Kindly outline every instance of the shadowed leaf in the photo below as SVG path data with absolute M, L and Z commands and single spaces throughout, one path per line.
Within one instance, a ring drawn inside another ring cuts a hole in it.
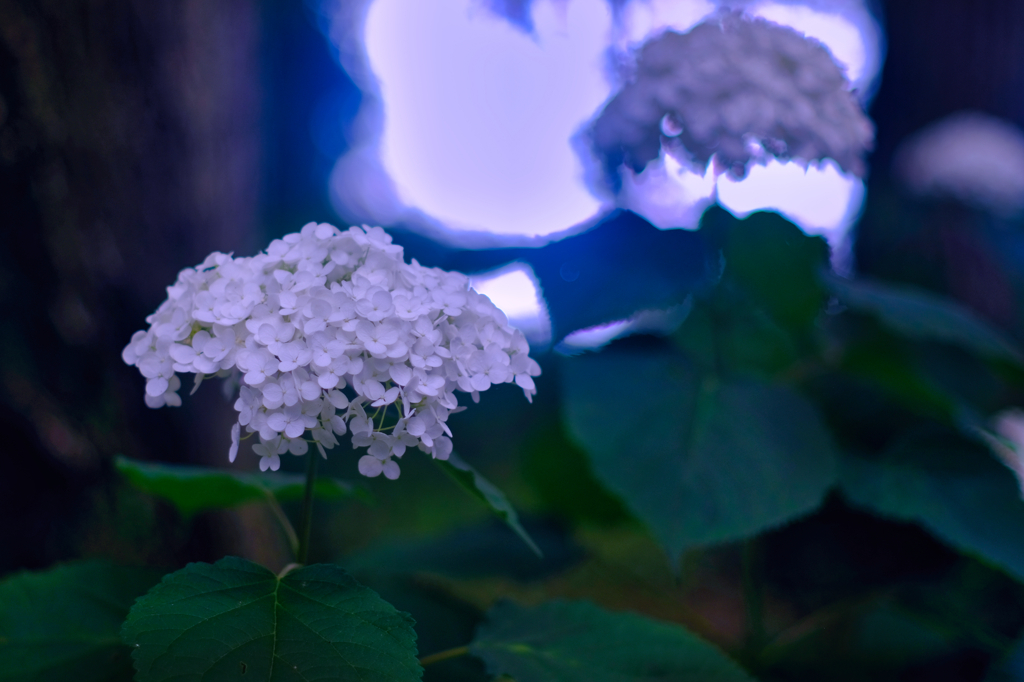
M 47 571 L 17 573 L 0 583 L 0 677 L 7 682 L 51 681 L 72 680 L 79 682 L 129 682 L 132 678 L 130 650 L 120 641 L 119 630 L 134 601 L 159 581 L 162 573 L 153 569 L 120 567 L 97 561 L 84 561 L 61 565 Z
M 478 630 L 469 652 L 484 659 L 491 674 L 512 676 L 517 682 L 677 682 L 683 680 L 699 680 L 703 682 L 753 682 L 743 670 L 711 645 L 677 625 L 657 621 L 634 614 L 609 612 L 588 602 L 552 601 L 529 609 L 507 602 L 499 603 L 488 612 L 487 620 Z
M 612 348 L 599 354 L 569 359 L 565 363 L 565 411 L 569 432 L 589 453 L 595 475 L 627 503 L 638 518 L 646 522 L 674 559 L 687 546 L 739 540 L 815 509 L 835 479 L 835 458 L 829 435 L 813 407 L 800 395 L 786 387 L 751 381 L 721 381 L 713 375 L 701 375 L 682 354 L 655 348 Z
M 194 563 L 168 576 L 134 605 L 122 630 L 122 638 L 132 649 L 138 682 L 221 680 L 241 678 L 262 682 L 307 681 L 397 682 L 419 680 L 422 672 L 416 657 L 416 638 L 411 617 L 398 611 L 335 565 L 319 564 L 299 568 L 281 578 L 253 562 L 229 556 L 214 564 Z
M 434 460 L 445 472 L 471 495 L 480 500 L 494 510 L 505 522 L 527 545 L 538 557 L 542 557 L 542 553 L 535 543 L 519 522 L 518 514 L 502 491 L 495 486 L 471 466 L 453 452 L 447 461 Z
M 174 504 L 184 517 L 189 517 L 204 510 L 226 508 L 266 499 L 271 495 L 280 502 L 301 500 L 304 492 L 305 475 L 270 472 L 260 474 L 191 466 L 144 462 L 119 457 L 116 461 L 117 468 L 137 489 L 168 500 Z M 336 479 L 321 477 L 315 481 L 315 496 L 321 500 L 335 500 L 353 496 L 365 497 L 366 493 L 358 486 Z

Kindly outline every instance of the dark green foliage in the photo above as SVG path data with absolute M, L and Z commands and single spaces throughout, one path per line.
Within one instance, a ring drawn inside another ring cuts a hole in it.
M 983 559 L 1024 581 L 1024 503 L 1014 475 L 981 446 L 949 431 L 936 431 L 911 434 L 875 458 L 848 456 L 843 458 L 840 479 L 843 493 L 855 504 L 883 515 L 919 523 L 953 547 Z
M 556 422 L 538 430 L 526 444 L 526 456 L 523 463 L 523 474 L 540 497 L 546 508 L 578 523 L 607 526 L 631 520 L 629 513 L 620 499 L 610 493 L 593 475 L 590 463 L 585 452 L 567 437 L 561 425 Z
M 508 602 L 499 603 L 487 613 L 487 622 L 481 625 L 470 647 L 471 653 L 484 659 L 490 673 L 511 675 L 518 682 L 674 682 L 691 679 L 705 682 L 750 682 L 752 678 L 715 648 L 679 626 L 642 617 L 635 614 L 609 612 L 588 602 L 554 601 L 529 609 Z
M 723 250 L 726 266 L 726 277 L 738 283 L 752 300 L 784 328 L 800 332 L 806 330 L 814 321 L 825 302 L 826 293 L 820 281 L 820 273 L 829 268 L 829 248 L 824 239 L 805 235 L 798 227 L 775 213 L 758 212 L 730 226 Z
M 503 492 L 495 486 L 456 454 L 452 453 L 447 461 L 434 460 L 449 476 L 471 495 L 475 497 L 491 508 L 527 545 L 538 556 L 542 556 L 541 552 L 519 521 L 517 513 Z
M 214 564 L 196 563 L 168 576 L 134 605 L 122 630 L 123 640 L 132 648 L 138 682 L 245 679 L 271 682 L 299 680 L 386 682 L 420 679 L 422 671 L 416 657 L 416 638 L 411 617 L 396 610 L 337 566 L 322 564 L 297 568 L 281 578 L 257 564 L 230 556 Z
M 784 330 L 762 309 L 755 306 L 733 282 L 725 280 L 709 299 L 697 302 L 681 327 L 671 338 L 704 372 L 764 378 L 772 378 L 798 362 L 799 355 L 793 334 Z
M 388 542 L 346 558 L 345 567 L 362 580 L 364 575 L 390 575 L 426 572 L 459 578 L 505 576 L 520 580 L 536 580 L 550 575 L 565 568 L 580 559 L 581 551 L 560 525 L 540 522 L 524 523 L 524 528 L 529 528 L 530 536 L 543 551 L 543 561 L 524 543 L 510 540 L 508 526 L 496 518 L 490 518 L 484 523 L 455 530 L 439 537 Z
M 277 472 L 251 473 L 181 465 L 141 462 L 121 457 L 116 460 L 116 466 L 134 486 L 146 492 L 169 500 L 186 518 L 205 510 L 227 508 L 257 501 L 264 501 L 271 497 L 280 502 L 300 500 L 304 491 L 305 479 L 303 475 Z M 316 498 L 323 500 L 338 500 L 356 495 L 366 497 L 365 491 L 355 485 L 336 479 L 321 477 L 315 483 Z M 317 456 L 315 452 L 307 456 Z
M 983 356 L 1024 364 L 1024 353 L 1016 344 L 965 307 L 953 301 L 922 290 L 904 286 L 864 280 L 844 280 L 833 276 L 825 279 L 829 288 L 843 303 L 856 310 L 872 314 L 892 330 L 909 338 L 939 341 L 959 346 Z
M 740 539 L 815 509 L 835 479 L 835 459 L 829 436 L 813 408 L 802 396 L 783 386 L 746 381 L 722 381 L 714 376 L 702 376 L 683 356 L 665 349 L 611 349 L 596 355 L 575 358 L 565 363 L 565 410 L 569 432 L 590 454 L 595 474 L 611 490 L 620 495 L 638 517 L 647 523 L 673 558 L 690 546 Z
M 0 678 L 7 682 L 62 682 L 69 680 L 84 682 L 129 682 L 132 678 L 130 650 L 119 638 L 120 627 L 134 600 L 159 581 L 162 573 L 152 569 L 118 567 L 102 561 L 82 561 L 61 565 L 44 572 L 15 574 L 0 582 Z

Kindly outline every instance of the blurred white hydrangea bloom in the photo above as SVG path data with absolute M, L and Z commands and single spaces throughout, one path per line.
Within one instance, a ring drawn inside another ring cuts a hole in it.
M 954 114 L 928 126 L 902 143 L 895 156 L 894 167 L 896 174 L 910 190 L 919 195 L 947 197 L 988 210 L 998 215 L 1011 216 L 1024 212 L 1024 132 L 1010 122 L 979 112 L 966 111 Z
M 180 405 L 178 372 L 195 373 L 197 386 L 203 375 L 238 376 L 241 384 L 237 400 L 238 422 L 233 428 L 229 459 L 234 462 L 243 432 L 259 435 L 253 450 L 261 456 L 260 469 L 278 470 L 282 454 L 304 455 L 312 442 L 326 458 L 325 449 L 337 445 L 337 437 L 351 431 L 353 447 L 369 448 L 357 465 L 363 476 L 399 477 L 398 459 L 413 445 L 443 461 L 452 451 L 451 433 L 445 421 L 459 408 L 454 390 L 469 392 L 475 400 L 493 384 L 515 382 L 532 402 L 540 366 L 528 356 L 529 347 L 522 333 L 510 327 L 504 314 L 486 297 L 470 288 L 467 276 L 403 261 L 403 251 L 381 227 L 354 227 L 344 231 L 330 225 L 309 223 L 298 232 L 272 242 L 266 252 L 245 259 L 214 252 L 201 265 L 181 271 L 165 302 L 146 320 L 150 328 L 136 332 L 123 352 L 124 362 L 137 367 L 146 379 L 145 401 L 151 408 Z
M 982 430 L 981 434 L 995 453 L 1017 478 L 1022 498 L 1024 498 L 1024 411 L 1018 408 L 1011 408 L 1002 411 L 995 416 L 992 421 L 992 428 L 995 435 Z
M 705 168 L 713 155 L 717 165 L 742 178 L 750 162 L 775 157 L 809 162 L 831 158 L 848 173 L 864 174 L 863 154 L 873 146 L 874 129 L 853 94 L 842 69 L 822 44 L 791 29 L 734 11 L 717 14 L 684 34 L 668 31 L 646 43 L 639 52 L 634 77 L 606 106 L 592 127 L 592 143 L 613 169 L 623 162 L 638 172 L 663 149 L 682 162 L 696 162 Z

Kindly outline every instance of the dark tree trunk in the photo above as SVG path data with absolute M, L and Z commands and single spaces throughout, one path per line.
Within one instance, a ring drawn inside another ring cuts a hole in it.
M 142 403 L 142 380 L 116 356 L 129 337 L 164 297 L 179 268 L 199 262 L 209 251 L 253 250 L 260 180 L 259 6 L 254 0 L 189 0 L 174 3 L 125 0 L 0 0 L 0 225 L 4 241 L 0 254 L 0 298 L 4 315 L 0 337 L 0 427 L 5 435 L 4 476 L 0 478 L 0 544 L 14 553 L 0 553 L 0 570 L 42 565 L 65 554 L 88 552 L 67 528 L 70 518 L 96 508 L 95 489 L 110 488 L 110 459 L 115 453 L 166 460 L 208 461 L 225 457 L 231 408 L 216 389 L 206 387 L 180 410 L 149 411 Z

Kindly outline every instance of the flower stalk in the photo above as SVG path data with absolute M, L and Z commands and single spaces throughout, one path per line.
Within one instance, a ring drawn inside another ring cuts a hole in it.
M 308 459 L 304 494 L 300 525 L 298 548 L 296 554 L 296 562 L 304 565 L 308 563 L 308 557 L 312 523 L 315 482 L 319 457 L 311 454 Z

